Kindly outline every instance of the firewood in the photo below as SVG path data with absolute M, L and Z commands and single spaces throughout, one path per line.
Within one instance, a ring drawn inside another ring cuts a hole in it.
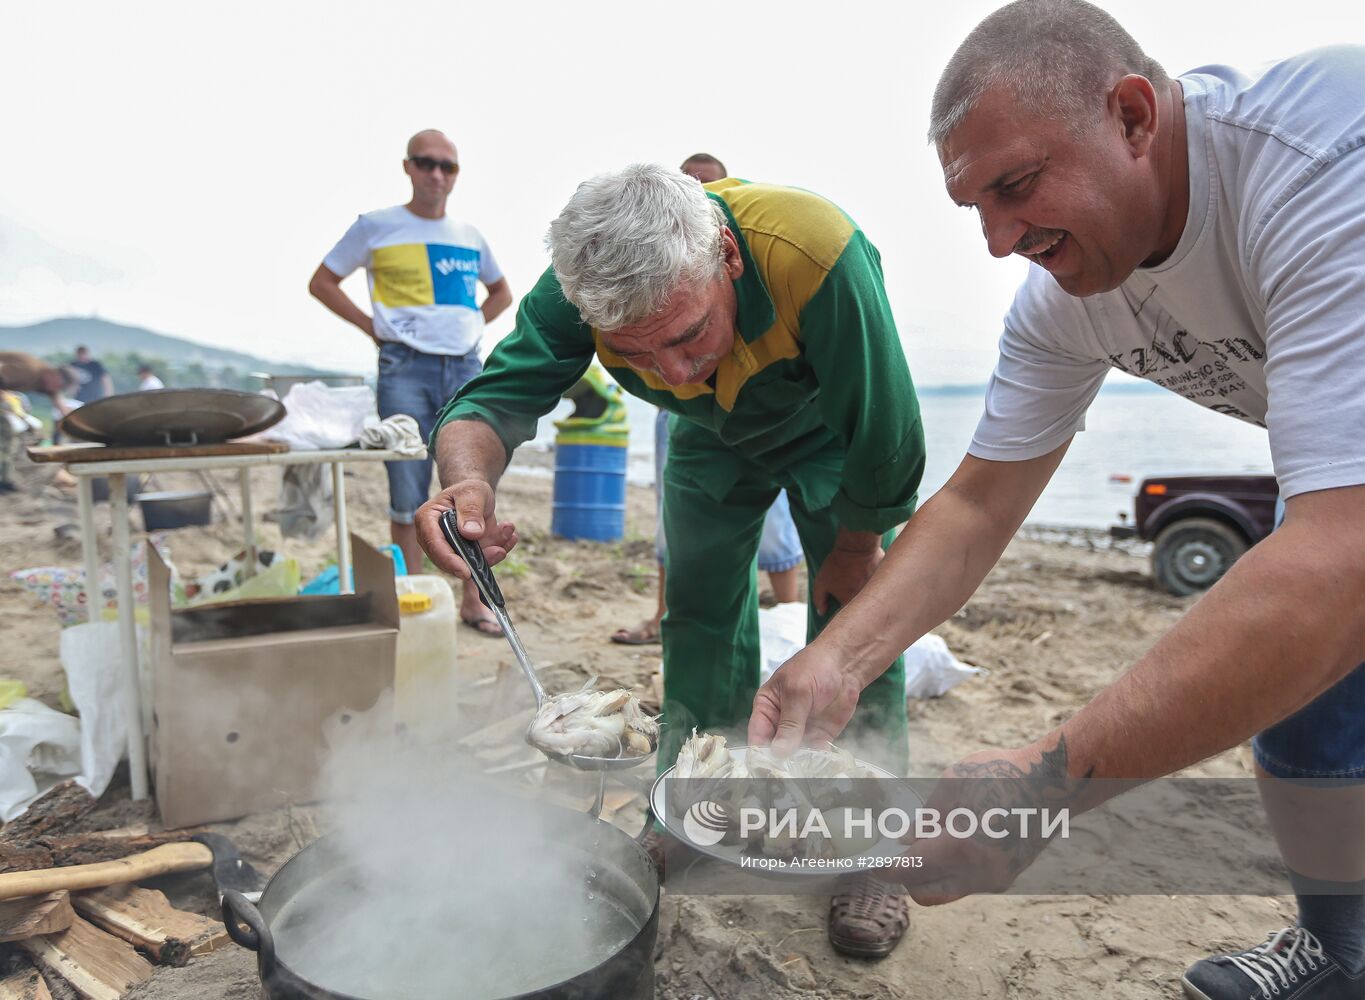
M 599 817 L 605 820 L 609 820 L 618 812 L 636 800 L 638 793 L 627 788 L 605 792 L 603 806 Z
M 23 845 L 0 843 L 0 873 L 17 872 L 111 861 L 143 852 L 168 843 L 176 843 L 188 840 L 203 828 L 190 828 L 171 831 L 148 832 L 144 826 L 107 831 L 99 831 L 38 837 Z
M 175 909 L 160 891 L 123 885 L 77 895 L 73 900 L 74 907 L 81 915 L 101 928 L 147 952 L 163 964 L 178 966 L 186 964 L 191 956 L 208 954 L 230 941 L 223 923 L 200 915 Z
M 142 822 L 126 826 L 112 829 L 92 831 L 89 835 L 94 837 L 111 838 L 145 836 L 152 833 L 150 823 Z M 187 830 L 181 832 L 195 832 L 200 828 L 193 830 Z
M 50 850 L 42 845 L 14 845 L 0 842 L 0 873 L 40 869 L 53 867 L 56 863 Z
M 74 781 L 68 781 L 57 785 L 32 803 L 23 815 L 8 823 L 0 833 L 0 842 L 21 846 L 31 844 L 42 836 L 57 833 L 70 826 L 95 807 L 96 801 L 87 791 Z
M 41 896 L 4 901 L 0 901 L 0 942 L 18 941 L 38 935 L 55 933 L 67 929 L 74 920 L 74 913 L 68 891 L 59 890 Z
M 199 828 L 132 835 L 124 835 L 107 832 L 84 833 L 44 839 L 43 843 L 50 851 L 54 860 L 53 865 L 40 867 L 66 866 L 97 863 L 116 860 L 147 851 L 165 844 L 186 842 Z
M 0 977 L 0 1000 L 52 1000 L 52 995 L 41 973 L 34 967 L 26 956 L 17 955 L 13 962 L 23 964 Z
M 77 916 L 70 928 L 57 934 L 32 938 L 19 943 L 45 971 L 67 982 L 84 1000 L 117 1000 L 133 986 L 151 978 L 155 968 L 139 955 L 130 944 L 101 930 Z

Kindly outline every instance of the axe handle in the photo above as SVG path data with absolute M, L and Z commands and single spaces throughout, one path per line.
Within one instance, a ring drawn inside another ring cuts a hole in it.
M 208 868 L 214 859 L 208 846 L 192 842 L 166 844 L 119 860 L 90 864 L 0 874 L 0 900 L 39 895 L 61 889 L 77 891 L 127 883 L 165 874 Z

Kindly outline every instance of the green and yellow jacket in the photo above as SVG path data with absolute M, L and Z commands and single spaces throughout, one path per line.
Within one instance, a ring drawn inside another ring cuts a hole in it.
M 719 442 L 782 481 L 808 458 L 827 469 L 829 448 L 842 448 L 843 462 L 836 475 L 799 476 L 789 483 L 809 510 L 831 507 L 841 529 L 882 532 L 910 518 L 924 466 L 924 443 L 917 400 L 885 292 L 879 254 L 855 223 L 831 202 L 805 191 L 732 179 L 706 184 L 709 196 L 723 207 L 744 259 L 744 272 L 735 283 L 737 313 L 735 345 L 708 383 L 670 386 L 653 373 L 637 371 L 608 349 L 565 297 L 551 269 L 520 303 L 514 331 L 493 349 L 482 374 L 469 382 L 444 408 L 431 439 L 447 421 L 472 419 L 485 422 L 498 434 L 508 453 L 534 435 L 536 424 L 583 375 L 595 355 L 626 391 L 714 433 Z M 717 462 L 712 482 L 698 484 L 719 501 L 734 482 L 734 463 Z

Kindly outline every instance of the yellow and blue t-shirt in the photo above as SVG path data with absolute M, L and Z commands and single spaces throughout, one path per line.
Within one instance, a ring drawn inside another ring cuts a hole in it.
M 483 332 L 483 318 L 477 303 L 478 283 L 492 284 L 504 276 L 481 233 L 473 226 L 450 218 L 428 219 L 415 215 L 403 205 L 362 214 L 323 260 L 324 267 L 343 278 L 361 266 L 367 269 L 377 337 L 400 342 L 427 354 L 464 355 L 476 349 Z

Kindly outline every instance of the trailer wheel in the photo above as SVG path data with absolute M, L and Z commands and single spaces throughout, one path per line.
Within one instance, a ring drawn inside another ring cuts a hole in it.
M 1155 538 L 1152 559 L 1153 575 L 1159 587 L 1176 596 L 1186 596 L 1198 593 L 1211 587 L 1249 547 L 1247 540 L 1240 532 L 1221 521 L 1205 518 L 1185 518 L 1171 523 L 1161 530 Z

